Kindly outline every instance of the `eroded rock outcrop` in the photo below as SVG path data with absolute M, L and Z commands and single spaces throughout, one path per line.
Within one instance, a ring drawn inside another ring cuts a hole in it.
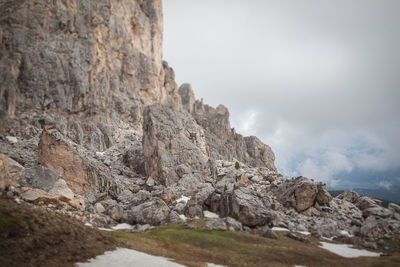
M 283 205 L 295 208 L 298 212 L 302 212 L 314 206 L 315 202 L 321 205 L 327 205 L 333 199 L 327 191 L 325 185 L 321 183 L 316 183 L 305 177 L 300 176 L 290 180 L 286 180 L 280 185 L 274 189 L 274 193 L 278 196 L 278 199 Z
M 236 159 L 250 166 L 257 167 L 266 167 L 272 171 L 277 171 L 274 164 L 275 156 L 270 147 L 264 144 L 256 136 L 244 137 L 231 128 L 229 121 L 229 111 L 225 106 L 220 105 L 216 108 L 211 107 L 196 99 L 192 87 L 188 84 L 183 84 L 179 89 L 179 93 L 183 107 L 188 112 L 192 114 L 198 124 L 204 128 L 207 145 L 207 151 L 210 158 L 221 159 L 229 161 Z
M 183 163 L 190 168 L 192 172 L 198 172 L 206 177 L 208 173 L 206 142 L 203 130 L 188 113 L 173 106 L 174 102 L 173 103 L 157 104 L 147 107 L 144 112 L 143 141 L 143 148 L 145 163 L 146 174 L 164 185 L 168 185 L 178 182 L 179 178 L 177 167 Z

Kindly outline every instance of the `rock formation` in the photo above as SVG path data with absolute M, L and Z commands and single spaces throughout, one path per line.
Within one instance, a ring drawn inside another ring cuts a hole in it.
M 207 222 L 207 229 L 248 231 L 259 228 L 267 237 L 275 237 L 269 230 L 273 226 L 285 227 L 292 231 L 309 231 L 320 237 L 349 238 L 355 236 L 367 242 L 398 238 L 400 231 L 400 207 L 392 203 L 389 209 L 381 207 L 379 201 L 350 192 L 333 199 L 326 190 L 325 185 L 304 177 L 285 179 L 278 173 L 274 164 L 275 157 L 270 147 L 264 144 L 256 137 L 243 137 L 230 127 L 228 109 L 222 105 L 213 108 L 196 99 L 191 86 L 184 83 L 178 90 L 173 69 L 162 58 L 162 34 L 163 28 L 161 0 L 86 1 L 82 0 L 56 1 L 33 0 L 29 1 L 0 1 L 0 188 L 6 196 L 18 202 L 22 200 L 52 208 L 57 212 L 65 212 L 95 226 L 103 226 L 124 222 L 136 224 L 134 231 L 149 229 L 152 225 L 183 222 L 188 218 L 202 217 L 212 212 L 223 218 L 213 218 Z

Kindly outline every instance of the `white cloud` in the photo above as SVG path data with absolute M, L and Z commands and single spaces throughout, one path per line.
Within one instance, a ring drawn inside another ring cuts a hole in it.
M 378 186 L 383 188 L 387 190 L 391 190 L 392 184 L 391 182 L 387 181 L 382 181 L 380 182 L 379 182 Z

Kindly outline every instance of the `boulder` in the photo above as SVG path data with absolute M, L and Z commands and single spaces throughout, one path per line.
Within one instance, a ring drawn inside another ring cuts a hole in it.
M 43 190 L 35 188 L 26 188 L 26 190 L 21 194 L 21 198 L 26 201 L 30 202 L 34 202 L 36 203 L 40 202 L 51 203 L 58 203 L 59 201 L 59 199 Z
M 291 207 L 295 208 L 299 212 L 304 211 L 313 206 L 313 205 L 318 193 L 318 188 L 316 183 L 305 177 L 300 176 L 290 180 L 285 180 L 281 185 L 274 189 L 274 192 L 278 199 L 283 205 L 287 207 Z
M 67 202 L 74 199 L 74 194 L 63 179 L 58 179 L 55 183 L 52 189 L 50 189 L 49 193 L 61 199 L 66 202 Z
M 390 210 L 394 213 L 396 213 L 400 214 L 400 205 L 398 205 L 394 203 L 389 203 L 388 208 Z
M 184 210 L 184 213 L 186 217 L 191 218 L 199 217 L 199 218 L 203 217 L 203 212 L 202 203 L 200 203 L 194 198 L 190 198 L 192 199 L 188 200 Z
M 228 228 L 228 230 L 235 231 L 242 231 L 242 224 L 241 222 L 236 220 L 236 219 L 230 217 L 226 217 L 225 220 L 225 222 Z
M 17 162 L 10 158 L 0 153 L 0 191 L 5 189 L 6 187 L 13 186 L 17 186 L 19 183 L 19 175 L 24 169 L 24 167 Z
M 128 211 L 128 222 L 131 224 L 143 224 L 158 225 L 162 225 L 168 222 L 168 218 L 169 216 L 170 210 L 163 200 L 159 199 L 154 199 L 156 200 L 149 201 L 132 208 L 132 209 Z
M 66 181 L 68 185 L 74 193 L 81 193 L 89 191 L 97 191 L 99 186 L 95 175 L 89 165 L 87 161 L 82 158 L 79 153 L 62 135 L 57 129 L 46 129 L 46 127 L 41 136 L 39 146 L 39 163 L 42 165 L 51 169 Z
M 26 187 L 28 187 L 40 189 L 48 192 L 50 190 L 55 186 L 55 183 L 61 178 L 54 171 L 48 168 L 39 165 L 32 168 L 28 168 L 21 172 L 20 174 L 20 178 L 19 182 L 21 186 Z
M 268 227 L 264 227 L 263 230 L 262 236 L 270 239 L 278 239 L 278 236 L 277 235 L 272 229 Z
M 218 231 L 227 231 L 228 229 L 226 224 L 223 219 L 219 218 L 212 218 L 214 219 L 210 219 L 206 222 L 205 229 L 211 231 L 213 230 Z
M 306 243 L 310 243 L 310 240 L 307 238 L 300 236 L 297 235 L 291 232 L 290 232 L 286 234 L 286 236 L 292 239 L 302 242 Z
M 106 209 L 104 207 L 101 203 L 96 203 L 94 206 L 95 209 L 97 213 L 101 213 L 100 214 L 105 212 Z
M 344 192 L 338 196 L 337 197 L 337 198 L 342 199 L 354 204 L 354 203 L 358 202 L 357 201 L 360 197 L 360 195 L 356 192 L 352 190 Z

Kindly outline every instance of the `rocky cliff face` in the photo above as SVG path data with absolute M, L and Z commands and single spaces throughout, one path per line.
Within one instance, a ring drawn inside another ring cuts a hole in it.
M 106 0 L 8 1 L 0 2 L 0 190 L 7 190 L 6 195 L 18 202 L 22 200 L 44 205 L 57 203 L 55 212 L 65 212 L 98 226 L 127 222 L 137 224 L 135 229 L 148 229 L 152 225 L 182 222 L 189 218 L 203 217 L 206 210 L 218 213 L 222 217 L 233 216 L 217 222 L 219 229 L 250 230 L 257 227 L 275 226 L 286 227 L 290 230 L 309 231 L 324 237 L 343 236 L 342 231 L 366 240 L 395 239 L 400 235 L 400 207 L 393 205 L 388 209 L 382 208 L 375 200 L 348 193 L 332 200 L 324 185 L 304 177 L 285 180 L 276 171 L 272 149 L 255 137 L 243 137 L 230 127 L 228 109 L 222 105 L 213 108 L 196 99 L 191 86 L 185 83 L 178 90 L 173 69 L 162 58 L 162 15 L 161 0 Z
M 174 89 L 166 75 L 170 71 L 167 65 L 162 63 L 162 42 L 163 24 L 161 0 L 147 1 L 114 1 L 110 0 L 90 1 L 79 0 L 65 1 L 2 1 L 0 38 L 1 64 L 1 82 L 0 109 L 2 113 L 11 116 L 25 109 L 65 112 L 83 117 L 97 118 L 97 116 L 116 117 L 141 126 L 141 114 L 144 106 L 162 101 L 168 95 L 175 95 Z

